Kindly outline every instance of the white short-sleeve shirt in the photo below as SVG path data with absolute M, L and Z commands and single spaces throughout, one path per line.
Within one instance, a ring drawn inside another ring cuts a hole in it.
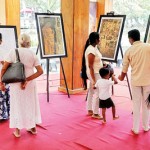
M 111 97 L 110 92 L 110 86 L 113 85 L 114 85 L 114 81 L 109 80 L 101 78 L 102 79 L 100 79 L 96 82 L 95 87 L 98 88 L 99 94 L 98 92 L 99 98 L 99 99 L 104 100 L 105 100 Z
M 91 45 L 89 45 L 86 50 L 85 53 L 86 67 L 87 71 L 86 69 L 88 75 L 89 73 L 90 75 L 89 64 L 88 60 L 88 56 L 91 52 L 91 54 L 95 55 L 94 63 L 93 68 L 94 69 L 94 73 L 99 73 L 99 69 L 102 68 L 102 61 L 101 60 L 102 56 L 98 49 L 96 48 L 98 47 L 94 47 Z

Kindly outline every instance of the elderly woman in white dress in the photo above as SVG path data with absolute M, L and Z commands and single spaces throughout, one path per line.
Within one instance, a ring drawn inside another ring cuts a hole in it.
M 35 80 L 34 79 L 40 76 L 43 72 L 42 68 L 38 59 L 36 55 L 30 49 L 30 42 L 31 44 L 30 37 L 26 34 L 22 34 L 19 40 L 19 44 L 20 48 L 18 48 L 18 50 L 21 62 L 24 64 L 25 68 L 26 81 L 23 83 L 14 83 L 10 84 L 10 98 L 11 96 L 10 105 L 10 128 L 15 128 L 15 130 L 13 133 L 15 137 L 20 137 L 21 135 L 20 130 L 24 128 L 25 128 L 30 132 L 33 134 L 37 134 L 36 128 L 36 124 L 40 124 L 41 122 L 41 117 L 39 103 L 37 95 L 36 86 Z M 9 54 L 5 60 L 1 73 L 1 77 L 4 74 L 10 64 L 11 63 L 15 62 L 16 58 L 15 50 L 12 50 Z M 1 85 L 1 90 L 5 90 L 4 83 L 2 87 Z M 36 70 L 36 72 L 34 72 L 34 67 Z

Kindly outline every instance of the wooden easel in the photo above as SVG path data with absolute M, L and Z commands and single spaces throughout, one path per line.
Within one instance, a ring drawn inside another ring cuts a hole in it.
M 128 76 L 128 74 L 126 74 L 126 77 L 129 90 L 131 101 L 132 99 L 132 95 L 130 86 Z M 119 46 L 120 48 L 122 58 L 123 60 L 123 53 L 121 45 Z

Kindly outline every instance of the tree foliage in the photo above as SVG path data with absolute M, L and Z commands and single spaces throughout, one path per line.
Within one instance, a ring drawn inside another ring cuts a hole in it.
M 27 7 L 31 8 L 36 12 L 47 12 L 48 9 L 50 12 L 54 12 L 60 9 L 60 0 L 21 0 L 21 9 L 23 8 L 27 8 Z
M 145 36 L 147 24 L 150 13 L 150 0 L 113 0 L 113 12 L 114 10 L 115 14 L 126 15 L 125 25 L 124 27 L 122 39 L 121 43 L 123 50 L 123 51 L 127 51 L 126 50 L 130 45 L 128 41 L 128 37 L 127 34 L 129 30 L 134 29 L 138 29 L 140 31 L 141 35 L 141 40 L 143 41 Z
M 147 24 L 148 17 L 150 13 L 149 11 L 150 9 L 150 0 L 114 0 L 113 3 L 113 8 L 116 14 L 123 14 L 127 16 L 126 21 L 126 26 L 129 27 L 138 26 L 136 27 L 141 27 L 145 26 L 146 22 Z

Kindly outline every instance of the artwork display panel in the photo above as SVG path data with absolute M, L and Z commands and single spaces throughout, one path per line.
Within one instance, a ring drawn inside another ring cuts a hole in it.
M 150 44 L 150 14 L 149 17 L 146 30 L 144 41 L 145 42 Z
M 2 35 L 2 42 L 0 46 L 0 55 L 4 57 L 12 50 L 15 50 L 18 46 L 17 33 L 16 26 L 8 26 L 0 25 L 0 32 Z
M 100 18 L 97 32 L 100 34 L 100 42 L 99 47 L 98 45 L 100 51 L 102 55 L 102 60 L 110 61 L 115 62 L 117 62 L 117 58 L 120 44 L 123 31 L 125 19 L 127 17 L 124 15 L 116 15 L 112 16 L 106 15 L 101 15 Z
M 39 43 L 41 55 L 41 58 L 47 58 L 62 57 L 66 57 L 67 55 L 66 44 L 64 31 L 62 15 L 60 14 L 41 13 L 40 13 L 35 13 L 36 19 L 37 28 Z

